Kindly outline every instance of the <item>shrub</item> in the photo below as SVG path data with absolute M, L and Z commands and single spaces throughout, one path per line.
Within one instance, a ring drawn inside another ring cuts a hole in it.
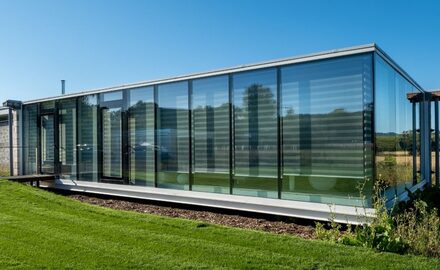
M 399 203 L 397 208 L 390 214 L 385 205 L 385 199 L 380 196 L 381 192 L 381 184 L 376 182 L 375 186 L 374 201 L 373 205 L 377 215 L 372 219 L 370 224 L 363 224 L 358 226 L 352 231 L 350 226 L 347 231 L 341 232 L 341 226 L 334 222 L 334 215 L 330 219 L 329 228 L 327 231 L 322 223 L 317 223 L 316 226 L 315 236 L 319 239 L 347 245 L 362 246 L 372 248 L 377 250 L 397 253 L 401 254 L 406 253 L 435 257 L 440 257 L 440 218 L 436 206 L 439 202 L 438 194 L 440 194 L 438 188 L 429 188 L 414 194 L 410 193 L 410 201 L 403 203 Z M 427 198 L 429 203 L 422 200 L 423 198 Z
M 428 205 L 425 201 L 417 200 L 413 204 L 414 207 L 407 210 L 395 217 L 396 225 L 396 234 L 406 241 L 410 253 L 421 255 L 436 257 L 440 257 L 440 219 L 436 208 L 428 209 Z
M 418 190 L 412 193 L 410 190 L 406 189 L 409 198 L 407 201 L 403 201 L 399 202 L 393 210 L 395 216 L 396 215 L 401 214 L 405 211 L 409 209 L 415 209 L 415 202 L 420 200 L 426 202 L 427 206 L 427 210 L 430 211 L 435 208 L 437 211 L 438 216 L 440 213 L 438 210 L 440 209 L 440 187 L 434 186 L 428 186 L 422 190 Z
M 9 174 L 9 170 L 7 165 L 4 165 L 0 164 L 0 176 L 8 176 Z

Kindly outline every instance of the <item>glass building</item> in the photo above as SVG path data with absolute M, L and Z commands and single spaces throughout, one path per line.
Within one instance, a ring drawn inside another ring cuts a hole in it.
M 370 208 L 374 182 L 379 181 L 386 189 L 385 194 L 390 200 L 430 179 L 430 168 L 423 159 L 424 146 L 419 142 L 427 126 L 421 120 L 425 106 L 419 102 L 410 102 L 406 95 L 419 92 L 424 97 L 424 90 L 376 45 L 372 44 L 363 46 L 320 53 L 198 74 L 24 102 L 20 113 L 20 174 L 54 174 L 60 177 L 54 187 L 59 188 L 117 195 L 319 219 L 326 219 L 332 210 L 340 220 L 353 220 L 359 207 Z M 336 206 L 329 210 L 329 204 Z

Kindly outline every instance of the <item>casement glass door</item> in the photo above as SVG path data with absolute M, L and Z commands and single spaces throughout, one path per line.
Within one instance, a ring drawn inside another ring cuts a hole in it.
M 116 183 L 126 183 L 128 165 L 127 156 L 127 139 L 124 132 L 126 124 L 125 113 L 124 111 L 123 92 L 114 92 L 101 95 L 100 107 L 101 113 L 101 159 L 102 163 L 101 172 L 101 182 Z
M 40 134 L 41 164 L 41 168 L 40 170 L 42 174 L 51 174 L 55 173 L 55 129 L 54 114 L 48 114 L 46 115 L 40 115 L 40 127 L 41 125 Z

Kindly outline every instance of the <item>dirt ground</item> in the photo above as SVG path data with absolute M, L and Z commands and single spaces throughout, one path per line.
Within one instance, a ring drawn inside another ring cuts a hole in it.
M 96 197 L 91 195 L 79 194 L 67 194 L 67 197 L 87 203 L 120 210 L 125 210 L 158 215 L 203 221 L 209 223 L 241 228 L 257 230 L 280 234 L 290 234 L 309 239 L 314 238 L 314 228 L 311 222 L 306 221 L 266 215 L 254 215 L 250 213 L 245 213 L 234 211 L 214 209 L 198 209 L 193 206 L 187 207 L 183 205 L 161 205 L 147 201 L 135 201 L 116 198 L 104 197 Z

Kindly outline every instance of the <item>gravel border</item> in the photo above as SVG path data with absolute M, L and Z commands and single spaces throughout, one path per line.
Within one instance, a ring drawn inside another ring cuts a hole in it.
M 244 216 L 251 213 L 244 213 L 238 214 L 237 211 L 223 211 L 220 209 L 215 209 L 215 211 L 211 211 L 196 209 L 183 208 L 180 206 L 159 205 L 148 201 L 142 202 L 127 200 L 118 198 L 118 199 L 107 197 L 100 197 L 87 194 L 66 194 L 66 196 L 82 202 L 109 208 L 121 210 L 125 210 L 164 216 L 182 218 L 193 220 L 197 220 L 215 224 L 248 229 L 259 230 L 279 234 L 288 234 L 295 235 L 302 238 L 309 239 L 315 239 L 314 233 L 315 229 L 312 225 L 295 223 L 291 219 L 273 216 L 259 217 L 258 214 L 251 216 Z

